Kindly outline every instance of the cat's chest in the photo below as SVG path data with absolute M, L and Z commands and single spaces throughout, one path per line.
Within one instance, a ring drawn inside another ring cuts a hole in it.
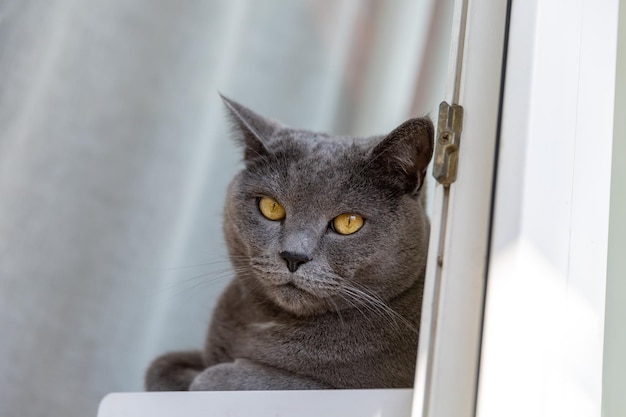
M 245 302 L 245 296 L 235 288 L 231 288 L 223 299 L 214 319 L 207 346 L 207 356 L 220 362 L 231 361 L 240 358 L 312 378 L 329 386 L 358 388 L 377 387 L 401 387 L 410 386 L 414 369 L 414 357 L 417 346 L 417 333 L 381 314 L 368 314 L 360 310 L 343 310 L 341 315 L 325 315 L 307 318 L 289 318 L 263 308 L 255 308 L 253 303 Z
M 286 320 L 279 318 L 260 314 L 244 322 L 236 323 L 231 351 L 233 357 L 240 357 L 287 366 L 300 366 L 304 362 L 318 366 L 352 363 L 363 357 L 376 356 L 381 352 L 389 349 L 388 343 L 389 339 L 385 327 L 352 315 L 348 315 L 340 318 L 329 315 L 297 320 Z

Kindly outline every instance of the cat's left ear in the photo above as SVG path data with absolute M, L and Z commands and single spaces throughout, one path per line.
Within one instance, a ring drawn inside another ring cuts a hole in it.
M 248 161 L 266 156 L 269 152 L 267 148 L 268 141 L 280 127 L 277 123 L 271 121 L 255 113 L 251 110 L 240 104 L 220 94 L 235 128 L 235 138 L 244 148 L 244 159 Z
M 384 138 L 372 151 L 371 159 L 377 171 L 406 193 L 415 193 L 421 188 L 425 180 L 427 167 L 432 157 L 433 152 L 434 130 L 432 121 L 428 118 L 414 118 L 403 123 Z

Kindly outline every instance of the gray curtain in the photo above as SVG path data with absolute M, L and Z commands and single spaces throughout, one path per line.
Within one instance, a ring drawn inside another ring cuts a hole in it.
M 91 0 L 0 0 L 0 416 L 94 416 L 100 399 L 108 392 L 141 390 L 143 373 L 151 358 L 169 349 L 200 348 L 215 298 L 230 276 L 221 234 L 222 201 L 229 178 L 239 169 L 240 154 L 229 139 L 218 91 L 288 125 L 340 133 L 369 134 L 386 132 L 412 114 L 435 113 L 444 87 L 451 2 L 403 0 L 393 1 L 343 1 Z

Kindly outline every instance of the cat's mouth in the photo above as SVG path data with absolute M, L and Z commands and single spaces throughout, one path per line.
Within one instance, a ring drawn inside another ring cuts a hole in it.
M 300 300 L 313 298 L 318 299 L 320 294 L 317 294 L 313 288 L 309 288 L 305 283 L 299 283 L 294 280 L 288 280 L 290 281 L 281 284 L 276 287 L 280 290 L 282 296 L 285 296 L 294 300 Z
M 279 285 L 279 288 L 286 294 L 292 296 L 296 296 L 301 297 L 305 295 L 316 295 L 310 293 L 312 292 L 305 287 L 299 285 L 292 281 L 289 282 Z
M 329 294 L 329 289 L 311 282 L 310 283 L 311 278 L 300 277 L 291 273 L 290 276 L 286 277 L 283 281 L 274 287 L 287 294 L 292 295 L 299 295 L 299 297 L 306 297 L 318 300 L 328 298 Z
M 326 308 L 319 295 L 315 293 L 313 289 L 306 286 L 306 284 L 300 285 L 292 280 L 274 287 L 273 298 L 277 304 L 286 310 L 299 315 L 305 315 L 323 312 Z

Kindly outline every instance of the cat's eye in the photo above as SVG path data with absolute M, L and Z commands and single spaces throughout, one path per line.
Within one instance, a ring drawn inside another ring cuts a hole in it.
M 282 220 L 286 215 L 285 209 L 274 199 L 270 197 L 265 196 L 260 199 L 258 205 L 261 212 L 267 219 L 275 221 Z
M 354 233 L 361 229 L 364 223 L 363 217 L 357 214 L 347 213 L 338 216 L 333 219 L 332 224 L 332 229 L 336 232 L 343 235 L 349 235 Z

